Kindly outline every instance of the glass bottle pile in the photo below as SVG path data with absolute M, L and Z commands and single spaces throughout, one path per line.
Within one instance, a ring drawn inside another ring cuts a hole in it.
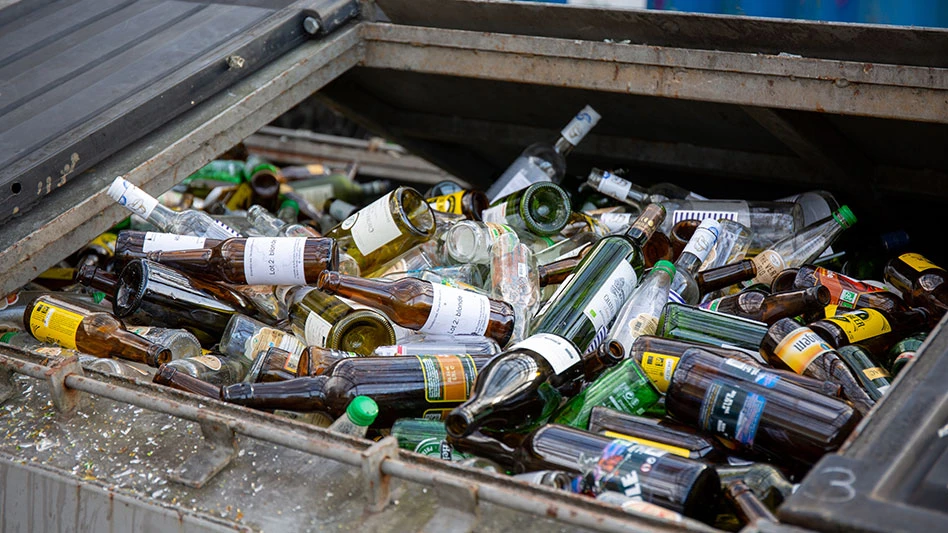
M 0 315 L 0 341 L 54 357 L 79 356 L 84 367 L 156 383 L 370 439 L 392 434 L 405 449 L 474 467 L 488 467 L 526 481 L 581 494 L 633 511 L 699 520 L 731 531 L 757 520 L 775 521 L 776 508 L 820 457 L 837 449 L 912 361 L 929 331 L 948 310 L 948 272 L 908 246 L 908 239 L 864 239 L 838 253 L 857 217 L 825 191 L 782 201 L 711 200 L 670 183 L 644 187 L 633 176 L 595 169 L 575 186 L 568 185 L 565 158 L 601 118 L 588 106 L 568 126 L 554 145 L 532 145 L 487 193 L 446 181 L 421 191 L 383 181 L 357 182 L 351 172 L 332 172 L 323 165 L 279 168 L 264 161 L 214 161 L 158 199 L 118 177 L 107 193 L 134 215 L 20 291 L 7 297 Z M 806 220 L 816 201 L 829 217 Z

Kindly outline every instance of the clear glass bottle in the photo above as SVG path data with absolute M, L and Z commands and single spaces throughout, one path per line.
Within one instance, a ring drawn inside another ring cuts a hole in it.
M 523 152 L 486 191 L 489 200 L 492 204 L 498 199 L 516 192 L 538 182 L 560 182 L 564 176 L 566 167 L 565 158 L 597 123 L 601 117 L 593 108 L 587 105 L 579 112 L 561 132 L 560 136 L 554 144 L 536 143 L 527 147 Z
M 247 217 L 248 221 L 262 236 L 269 237 L 320 237 L 321 235 L 316 231 L 308 226 L 296 223 L 287 223 L 272 214 L 260 205 L 251 205 L 247 211 Z
M 445 253 L 454 261 L 461 264 L 471 263 L 488 265 L 491 261 L 491 248 L 493 244 L 501 235 L 514 233 L 512 228 L 502 224 L 471 221 L 462 221 L 451 227 L 445 234 Z
M 158 200 L 121 177 L 116 177 L 108 191 L 110 197 L 133 213 L 138 215 L 165 232 L 222 240 L 240 236 L 237 231 L 214 219 L 209 215 L 201 211 L 189 210 L 177 212 L 159 204 Z
M 801 266 L 814 260 L 841 235 L 843 231 L 856 223 L 856 218 L 848 207 L 844 205 L 830 217 L 824 219 L 802 229 L 770 246 L 753 258 L 758 274 L 748 285 L 761 283 L 769 286 L 775 277 L 784 269 Z
M 243 358 L 237 358 L 218 353 L 210 353 L 176 360 L 164 364 L 165 367 L 173 368 L 180 372 L 214 385 L 221 386 L 240 382 L 247 373 L 249 366 Z
M 201 237 L 165 233 L 124 230 L 118 234 L 115 246 L 115 258 L 123 263 L 135 259 L 145 259 L 148 253 L 158 251 L 167 251 L 209 249 L 223 241 Z
M 667 299 L 672 302 L 695 305 L 699 302 L 700 292 L 695 277 L 699 269 L 714 247 L 718 237 L 720 225 L 715 219 L 705 219 L 697 227 L 675 263 L 674 277 L 672 281 Z
M 521 242 L 515 234 L 501 235 L 492 248 L 491 274 L 491 297 L 511 305 L 515 314 L 514 329 L 509 342 L 518 342 L 523 339 L 533 317 L 540 304 L 541 295 L 536 261 L 529 247 Z
M 145 338 L 157 344 L 165 346 L 171 350 L 173 359 L 179 359 L 198 356 L 202 355 L 202 349 L 199 340 L 192 334 L 186 330 L 145 326 L 133 326 L 126 326 L 129 331 Z
M 335 239 L 339 246 L 354 259 L 363 275 L 371 275 L 415 246 L 432 238 L 436 229 L 435 218 L 429 205 L 416 190 L 406 187 L 400 187 L 360 210 L 326 233 L 326 237 Z
M 227 324 L 220 338 L 219 350 L 229 357 L 238 358 L 243 358 L 248 369 L 259 354 L 274 346 L 286 350 L 296 355 L 302 353 L 306 346 L 302 340 L 290 333 L 270 327 L 263 323 L 241 314 L 235 314 Z
M 492 339 L 487 337 L 471 335 L 424 335 L 419 338 L 411 337 L 407 338 L 400 338 L 398 345 L 381 346 L 377 347 L 372 355 L 378 356 L 425 355 L 453 353 L 461 353 L 471 355 L 491 355 L 501 352 L 498 344 Z
M 765 249 L 789 235 L 798 232 L 804 227 L 803 212 L 801 207 L 795 203 L 781 202 L 766 202 L 735 200 L 668 200 L 663 203 L 669 215 L 662 229 L 666 233 L 678 222 L 691 219 L 702 220 L 709 218 L 717 220 L 724 219 L 733 220 L 749 228 L 751 232 L 750 250 L 757 251 Z
M 662 311 L 668 298 L 671 283 L 676 274 L 676 267 L 668 261 L 659 261 L 642 282 L 633 291 L 619 312 L 602 345 L 606 347 L 613 364 L 618 363 L 627 358 L 636 339 L 641 336 L 655 334 Z
M 361 438 L 366 436 L 369 426 L 375 421 L 379 411 L 378 406 L 374 400 L 366 396 L 357 396 L 349 402 L 345 412 L 332 423 L 328 429 L 335 432 Z

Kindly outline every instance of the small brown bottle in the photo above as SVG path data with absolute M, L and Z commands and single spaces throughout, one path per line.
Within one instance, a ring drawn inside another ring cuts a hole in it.
M 845 397 L 853 402 L 860 414 L 865 415 L 875 403 L 860 385 L 837 352 L 811 328 L 801 325 L 791 319 L 781 319 L 770 327 L 761 343 L 760 352 L 770 364 L 776 368 L 788 369 L 799 374 L 822 380 L 829 380 L 837 383 L 842 387 Z
M 455 335 L 480 335 L 490 337 L 501 345 L 505 345 L 513 332 L 514 310 L 509 304 L 476 293 L 412 278 L 405 278 L 394 281 L 359 278 L 335 272 L 325 272 L 320 276 L 317 287 L 328 294 L 339 295 L 379 310 L 400 326 L 428 333 Z
M 756 264 L 751 260 L 747 259 L 734 263 L 725 265 L 699 272 L 695 277 L 701 296 L 726 288 L 739 283 L 753 279 L 757 274 Z
M 314 284 L 321 272 L 338 269 L 339 255 L 334 239 L 325 238 L 278 237 L 229 238 L 211 249 L 185 250 L 166 252 L 152 252 L 147 255 L 150 260 L 177 268 L 202 277 L 239 285 L 299 285 Z
M 714 311 L 738 316 L 771 324 L 782 318 L 794 317 L 805 313 L 824 308 L 830 301 L 830 290 L 821 285 L 804 289 L 768 294 L 758 290 L 745 290 L 740 293 L 723 297 L 709 302 L 705 308 Z
M 725 491 L 725 496 L 727 500 L 732 506 L 737 517 L 746 525 L 754 525 L 762 521 L 777 523 L 777 519 L 772 513 L 760 500 L 750 488 L 742 481 L 736 480 L 727 484 Z
M 826 453 L 837 450 L 862 417 L 846 402 L 809 391 L 758 368 L 730 359 L 723 359 L 699 349 L 689 349 L 682 355 L 666 395 L 666 411 L 676 419 L 726 439 L 741 449 L 778 458 L 787 458 L 810 466 Z
M 35 298 L 27 305 L 23 320 L 25 328 L 38 340 L 58 345 L 100 357 L 113 357 L 141 363 L 156 367 L 171 360 L 172 354 L 169 348 L 151 342 L 126 330 L 120 321 L 108 313 L 92 311 L 74 303 L 67 302 L 51 296 L 43 295 Z

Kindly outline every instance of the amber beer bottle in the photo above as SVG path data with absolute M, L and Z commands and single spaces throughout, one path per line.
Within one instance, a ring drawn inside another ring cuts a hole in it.
M 505 345 L 513 332 L 514 322 L 514 310 L 509 304 L 477 293 L 413 278 L 405 278 L 395 281 L 354 277 L 335 272 L 326 272 L 321 275 L 317 284 L 318 289 L 330 295 L 338 295 L 379 310 L 400 326 L 427 333 L 457 335 L 480 335 L 492 338 L 501 345 Z
M 303 285 L 315 283 L 321 271 L 338 269 L 339 259 L 338 250 L 333 239 L 323 238 L 280 237 L 229 238 L 211 249 L 184 250 L 165 252 L 159 251 L 146 254 L 150 260 L 171 266 L 199 276 L 240 285 Z
M 699 272 L 694 276 L 701 296 L 726 288 L 739 283 L 753 279 L 757 274 L 757 269 L 753 260 L 747 259 L 735 263 L 729 264 Z
M 755 366 L 761 366 L 758 361 L 743 351 L 716 346 L 651 336 L 642 336 L 633 343 L 630 356 L 638 362 L 646 374 L 661 392 L 666 392 L 673 374 L 681 357 L 686 350 L 693 348 L 700 348 L 707 352 L 721 357 L 733 359 Z M 767 372 L 775 374 L 782 379 L 818 393 L 836 397 L 841 396 L 842 390 L 838 383 L 803 376 L 790 371 L 768 368 Z
M 824 286 L 819 285 L 805 289 L 768 294 L 757 290 L 745 290 L 740 293 L 723 297 L 712 301 L 701 307 L 714 311 L 733 315 L 770 324 L 782 318 L 789 318 L 798 316 L 805 313 L 823 308 L 830 303 L 830 290 Z
M 912 253 L 906 253 L 894 258 L 886 265 L 884 273 L 885 280 L 902 293 L 903 299 L 911 305 L 924 307 L 934 314 L 933 320 L 939 320 L 948 311 L 948 286 L 945 282 L 948 278 L 948 272 L 933 263 L 920 254 Z
M 845 312 L 808 324 L 811 329 L 836 348 L 851 344 L 858 344 L 872 353 L 881 355 L 893 345 L 906 336 L 915 333 L 926 330 L 932 326 L 933 315 L 924 308 L 914 308 L 900 312 L 891 312 L 879 309 L 865 308 Z
M 375 427 L 389 427 L 400 417 L 437 417 L 467 399 L 478 371 L 492 356 L 444 355 L 425 355 L 410 357 L 374 357 L 342 359 L 322 375 L 269 383 L 241 383 L 224 387 L 221 391 L 221 398 L 225 401 L 254 408 L 305 411 L 324 411 L 334 416 L 340 416 L 355 396 L 364 395 L 372 398 L 379 404 L 379 415 L 375 422 Z
M 65 348 L 73 349 L 99 357 L 112 357 L 145 364 L 156 367 L 171 360 L 172 354 L 169 348 L 151 342 L 126 330 L 120 321 L 108 313 L 92 311 L 76 303 L 71 303 L 49 295 L 41 295 L 30 301 L 26 307 L 23 319 L 24 326 L 38 341 L 56 344 Z
M 725 491 L 725 495 L 728 502 L 733 506 L 736 516 L 745 524 L 754 525 L 761 521 L 777 523 L 777 519 L 772 513 L 761 501 L 753 491 L 743 482 L 739 480 L 735 480 L 727 484 Z
M 169 365 L 161 365 L 152 382 L 186 392 L 202 396 L 216 400 L 220 400 L 220 395 L 221 387 L 207 382 L 192 376 L 182 370 Z
M 762 369 L 731 359 L 723 359 L 700 349 L 690 349 L 683 354 L 672 377 L 666 396 L 666 409 L 673 417 L 686 424 L 692 424 L 704 431 L 723 437 L 738 448 L 782 458 L 791 458 L 807 465 L 813 464 L 825 454 L 838 449 L 862 417 L 846 402 L 806 390 Z
M 777 292 L 793 289 L 803 289 L 821 285 L 826 287 L 830 292 L 830 298 L 829 305 L 835 305 L 841 310 L 864 308 L 868 307 L 892 311 L 901 311 L 907 308 L 904 302 L 895 294 L 882 288 L 876 287 L 825 268 L 808 265 L 803 265 L 797 269 L 778 276 L 772 283 L 772 291 Z
M 760 352 L 770 364 L 777 368 L 788 369 L 800 374 L 823 380 L 829 380 L 837 383 L 842 387 L 845 397 L 852 402 L 861 415 L 866 415 L 874 403 L 862 387 L 835 350 L 811 328 L 801 325 L 791 319 L 781 319 L 769 328 L 760 346 Z

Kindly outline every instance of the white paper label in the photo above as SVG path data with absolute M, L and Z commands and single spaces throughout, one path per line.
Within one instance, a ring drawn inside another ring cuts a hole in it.
M 486 296 L 463 290 L 438 284 L 431 284 L 433 291 L 433 301 L 431 311 L 425 323 L 419 330 L 423 332 L 456 335 L 483 335 L 486 331 L 490 316 L 490 301 Z
M 332 325 L 316 313 L 310 312 L 306 318 L 304 332 L 305 340 L 308 345 L 314 345 L 326 348 L 326 342 L 330 332 Z
M 616 199 L 622 201 L 626 200 L 631 189 L 632 183 L 620 177 L 614 175 L 604 170 L 598 188 L 599 192 Z
M 624 304 L 631 294 L 637 283 L 637 276 L 632 266 L 623 259 L 599 288 L 583 312 L 592 323 L 597 332 L 608 327 L 610 323 Z
M 390 198 L 394 192 L 386 195 L 354 214 L 355 220 L 351 226 L 351 233 L 354 243 L 363 256 L 367 256 L 378 249 L 392 241 L 401 235 L 401 231 L 395 221 L 390 209 Z
M 304 269 L 304 253 L 306 238 L 275 237 L 247 238 L 244 255 L 244 272 L 247 285 L 306 285 Z
M 109 189 L 107 193 L 113 200 L 127 208 L 131 212 L 147 219 L 158 204 L 158 200 L 121 177 L 116 177 Z
M 211 370 L 217 371 L 222 368 L 222 362 L 218 357 L 210 355 L 204 355 L 200 356 L 197 356 L 190 359 L 193 362 L 198 363 L 202 365 Z
M 690 239 L 681 253 L 690 253 L 697 257 L 699 262 L 703 262 L 707 257 L 713 248 L 717 240 L 720 230 L 720 226 L 716 219 L 707 219 L 703 220 Z
M 629 213 L 606 213 L 600 216 L 600 221 L 612 232 L 620 232 L 629 228 L 634 221 L 634 216 Z
M 757 277 L 749 283 L 762 283 L 770 285 L 775 277 L 786 268 L 786 263 L 780 254 L 773 250 L 765 250 L 753 258 L 753 262 L 757 268 Z
M 739 222 L 740 213 L 736 211 L 691 210 L 676 210 L 673 215 L 673 224 L 686 220 L 702 220 L 709 219 L 720 220 L 725 219 Z
M 592 107 L 587 105 L 579 112 L 561 132 L 561 135 L 575 147 L 598 122 L 601 117 Z
M 506 216 L 507 202 L 504 202 L 496 206 L 491 207 L 482 211 L 482 221 L 486 223 L 491 223 L 504 224 L 506 221 Z
M 253 361 L 261 352 L 265 352 L 271 347 L 277 347 L 293 354 L 301 353 L 306 346 L 296 336 L 274 328 L 264 327 L 246 341 L 244 356 Z
M 580 353 L 571 342 L 556 335 L 544 333 L 538 333 L 527 338 L 511 347 L 508 351 L 520 349 L 532 350 L 542 356 L 550 365 L 556 374 L 560 374 L 581 361 Z
M 164 233 L 148 232 L 145 235 L 143 245 L 143 252 L 147 253 L 155 251 L 174 251 L 199 249 L 203 249 L 207 238 L 182 235 Z
M 526 170 L 521 169 L 512 177 L 497 195 L 495 198 L 490 199 L 491 202 L 519 191 L 528 187 L 534 183 L 529 178 Z M 531 163 L 523 163 L 527 165 Z M 548 177 L 546 181 L 549 181 Z

